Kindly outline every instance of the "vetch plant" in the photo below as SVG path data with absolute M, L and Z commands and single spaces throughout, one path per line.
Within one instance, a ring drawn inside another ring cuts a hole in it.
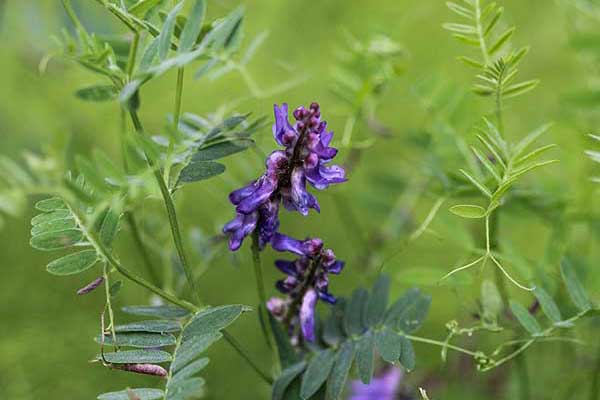
M 376 35 L 366 42 L 352 37 L 335 70 L 332 88 L 343 112 L 342 134 L 336 137 L 324 117 L 336 113 L 314 101 L 291 109 L 284 94 L 274 101 L 272 118 L 234 111 L 246 103 L 239 98 L 206 116 L 186 110 L 183 100 L 185 76 L 193 69 L 195 78 L 214 80 L 236 71 L 251 98 L 265 99 L 299 83 L 293 79 L 266 91 L 251 76 L 248 64 L 268 35 L 261 33 L 243 48 L 244 7 L 238 7 L 220 18 L 208 19 L 206 0 L 95 0 L 100 9 L 127 30 L 127 34 L 109 38 L 87 30 L 69 0 L 61 1 L 72 28 L 57 39 L 60 55 L 90 71 L 96 83 L 76 90 L 75 96 L 85 102 L 111 104 L 120 123 L 120 160 L 99 149 L 64 161 L 58 149 L 48 148 L 45 156 L 24 155 L 25 165 L 0 157 L 0 211 L 14 217 L 24 210 L 27 196 L 35 196 L 37 214 L 31 219 L 30 246 L 52 256 L 45 269 L 54 276 L 91 275 L 77 284 L 76 296 L 100 296 L 104 305 L 96 317 L 100 326 L 90 358 L 93 367 L 146 376 L 144 387 L 115 387 L 114 382 L 102 382 L 110 391 L 96 396 L 101 400 L 183 400 L 201 398 L 212 388 L 203 376 L 216 362 L 206 356 L 212 345 L 223 339 L 274 400 L 394 400 L 404 396 L 427 399 L 437 388 L 422 359 L 418 345 L 437 347 L 442 363 L 453 362 L 449 352 L 458 353 L 460 384 L 469 377 L 469 368 L 483 372 L 505 367 L 493 380 L 502 380 L 515 370 L 521 399 L 533 398 L 525 355 L 535 343 L 582 344 L 572 333 L 600 310 L 582 283 L 581 250 L 570 250 L 570 227 L 578 217 L 567 199 L 554 199 L 525 178 L 558 160 L 544 157 L 558 146 L 536 144 L 552 125 L 545 124 L 516 140 L 516 134 L 527 130 L 524 119 L 514 123 L 506 102 L 532 91 L 540 81 L 516 79 L 528 48 L 511 48 L 515 27 L 503 28 L 503 8 L 492 1 L 463 0 L 446 4 L 457 20 L 442 26 L 470 50 L 458 59 L 476 70 L 472 93 L 487 100 L 487 112 L 473 124 L 473 110 L 465 106 L 466 90 L 446 79 L 428 78 L 415 84 L 412 92 L 427 114 L 412 142 L 408 164 L 421 163 L 425 172 L 407 167 L 408 183 L 394 201 L 386 221 L 374 221 L 374 239 L 365 241 L 359 225 L 344 220 L 358 244 L 359 261 L 329 233 L 315 232 L 305 217 L 314 209 L 320 222 L 337 211 L 345 220 L 361 196 L 348 196 L 348 202 L 326 202 L 323 197 L 359 187 L 354 179 L 371 160 L 364 148 L 375 148 L 373 137 L 357 132 L 365 128 L 376 134 L 388 134 L 376 114 L 383 92 L 402 71 L 405 50 L 388 36 Z M 420 333 L 431 310 L 440 315 L 445 310 L 430 292 L 414 287 L 397 292 L 391 262 L 414 242 L 434 233 L 439 219 L 450 218 L 453 237 L 466 230 L 456 226 L 456 215 L 478 226 L 461 244 L 469 261 L 451 270 L 436 283 L 448 284 L 467 310 L 466 315 L 450 316 L 426 334 Z M 251 251 L 258 305 L 227 304 L 230 293 L 222 290 L 225 304 L 207 304 L 208 295 L 199 289 L 204 271 L 197 264 L 207 264 L 216 248 L 237 256 L 244 245 Z M 236 189 L 230 192 L 210 191 L 229 216 L 217 218 L 219 234 L 208 239 L 203 231 L 188 239 L 178 202 L 192 184 L 210 186 L 219 175 Z M 499 223 L 520 207 L 553 223 L 543 258 L 513 246 Z M 145 95 L 150 83 L 173 73 L 174 95 L 161 127 L 149 129 L 141 112 L 152 99 Z M 259 324 L 247 334 L 265 338 L 264 357 L 247 350 L 230 329 L 237 319 L 256 310 Z M 260 155 L 260 171 L 245 174 L 253 180 L 240 183 L 226 167 L 226 160 L 247 151 Z M 407 203 L 418 203 L 430 196 L 435 200 L 421 221 L 401 222 L 395 213 Z M 480 267 L 473 302 L 467 288 L 455 288 L 458 273 Z M 147 295 L 147 304 L 125 305 L 120 294 L 133 283 Z M 273 251 L 278 255 L 272 266 L 279 277 L 266 288 L 262 259 Z M 287 210 L 303 221 L 301 236 L 294 237 L 286 218 L 280 218 Z M 254 141 L 271 126 L 270 150 L 265 152 Z M 348 293 L 336 284 L 350 278 L 364 283 Z M 585 152 L 592 161 L 600 163 L 600 153 L 595 148 Z M 350 153 L 342 167 L 336 145 Z M 431 144 L 418 135 L 425 131 L 437 135 Z M 123 247 L 133 244 L 136 258 L 126 257 Z M 524 274 L 521 265 L 535 264 L 535 274 Z M 467 120 L 474 138 L 460 136 Z M 379 255 L 384 246 L 393 246 L 392 256 Z M 199 242 L 199 253 L 190 252 L 189 245 Z M 448 202 L 451 215 L 440 212 Z M 424 373 L 410 374 L 424 364 Z M 379 179 L 387 172 L 375 170 Z

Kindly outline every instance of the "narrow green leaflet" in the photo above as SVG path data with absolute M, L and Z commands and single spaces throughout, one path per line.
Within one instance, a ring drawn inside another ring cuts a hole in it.
M 510 305 L 511 310 L 521 325 L 532 335 L 537 335 L 541 333 L 541 329 L 539 324 L 535 318 L 531 315 L 527 309 L 520 304 L 516 302 L 511 300 Z
M 336 354 L 331 348 L 320 352 L 315 355 L 310 362 L 302 378 L 301 393 L 301 399 L 308 399 L 317 392 L 322 385 L 326 381 L 335 362 L 336 358 Z
M 252 310 L 248 306 L 242 305 L 226 305 L 222 306 L 212 307 L 196 314 L 187 325 L 183 333 L 183 338 L 185 339 L 194 336 L 214 333 L 228 326 L 234 321 L 243 313 Z
M 331 400 L 339 399 L 345 387 L 348 376 L 354 357 L 355 350 L 353 341 L 346 341 L 339 350 L 337 354 L 335 363 L 327 381 L 326 399 Z
M 272 400 L 284 400 L 285 398 L 286 391 L 290 385 L 304 370 L 306 366 L 306 362 L 302 361 L 291 366 L 283 370 L 281 374 L 274 383 L 272 389 Z
M 77 229 L 68 229 L 66 230 L 40 233 L 32 237 L 30 241 L 30 244 L 34 249 L 47 251 L 58 250 L 68 248 L 78 244 L 84 240 L 83 232 Z
M 216 160 L 245 150 L 254 144 L 254 141 L 250 139 L 236 139 L 234 140 L 222 141 L 199 149 L 192 157 L 192 162 L 207 161 Z
M 176 22 L 177 15 L 181 10 L 183 6 L 184 2 L 182 1 L 175 6 L 169 13 L 162 28 L 159 37 L 158 52 L 159 58 L 162 62 L 166 59 L 169 51 L 171 47 L 171 38 L 173 34 Z
M 375 341 L 377 349 L 383 360 L 390 363 L 394 363 L 400 358 L 401 352 L 402 341 L 400 335 L 393 331 L 389 328 L 384 328 L 383 330 L 377 331 L 375 337 Z
M 475 205 L 456 205 L 450 208 L 450 212 L 456 215 L 464 218 L 475 219 L 479 219 L 485 217 L 487 211 L 482 207 Z
M 400 358 L 399 360 L 402 366 L 409 371 L 414 370 L 416 365 L 416 360 L 414 348 L 411 341 L 407 338 L 405 336 L 401 336 L 402 342 L 402 348 Z
M 366 320 L 367 325 L 371 327 L 380 323 L 384 317 L 387 306 L 390 286 L 390 280 L 388 276 L 384 275 L 380 275 L 374 284 L 371 292 L 367 301 Z
M 331 346 L 335 346 L 339 343 L 344 339 L 343 326 L 344 312 L 346 305 L 345 299 L 341 298 L 337 302 L 331 309 L 329 317 L 326 319 L 323 331 L 323 340 Z
M 190 363 L 186 366 L 182 368 L 178 371 L 176 375 L 171 378 L 171 384 L 174 384 L 180 381 L 188 378 L 193 376 L 197 374 L 201 371 L 208 365 L 209 361 L 208 357 L 204 357 Z
M 63 209 L 58 209 L 47 213 L 37 215 L 37 216 L 33 217 L 31 221 L 31 225 L 34 226 L 53 221 L 68 218 L 72 218 L 72 215 L 69 210 Z
M 478 189 L 486 196 L 491 198 L 492 197 L 492 193 L 490 191 L 486 186 L 481 183 L 467 172 L 466 171 L 461 169 L 460 172 Z
M 167 334 L 137 333 L 124 333 L 116 335 L 116 346 L 143 348 L 157 348 L 175 345 L 176 341 L 175 335 Z M 94 339 L 98 343 L 103 343 L 107 345 L 115 346 L 114 338 L 110 334 L 104 336 L 103 339 L 100 335 Z
M 203 395 L 203 389 L 205 382 L 203 378 L 197 377 L 179 381 L 168 386 L 166 398 L 169 400 L 183 400 L 202 397 Z
M 167 352 L 158 350 L 126 350 L 117 352 L 104 353 L 104 360 L 109 363 L 118 364 L 154 363 L 170 362 L 172 359 L 171 354 Z M 102 361 L 102 356 L 98 354 L 97 359 Z
M 554 322 L 558 322 L 562 320 L 561 313 L 557 305 L 549 294 L 541 287 L 537 286 L 534 291 L 534 293 L 544 312 L 549 319 Z
M 244 7 L 238 7 L 225 17 L 222 22 L 209 33 L 206 38 L 207 43 L 215 50 L 219 50 L 226 49 L 235 44 L 237 38 L 239 34 L 244 14 Z
M 179 322 L 171 320 L 150 320 L 144 321 L 135 322 L 123 325 L 119 325 L 115 326 L 115 332 L 138 332 L 161 333 L 178 332 L 181 328 Z
M 47 232 L 55 232 L 72 229 L 78 228 L 74 219 L 70 217 L 66 218 L 53 219 L 46 222 L 43 222 L 33 226 L 30 233 L 33 236 L 39 235 L 40 233 Z
M 56 210 L 66 210 L 67 207 L 63 200 L 59 197 L 53 197 L 39 201 L 35 204 L 35 208 L 40 211 L 45 212 L 52 212 Z
M 395 319 L 396 324 L 395 328 L 406 333 L 411 333 L 415 331 L 420 327 L 428 312 L 431 302 L 431 296 L 427 295 L 420 295 L 412 301 Z
M 141 400 L 158 400 L 163 399 L 164 393 L 163 391 L 158 389 L 144 388 L 138 389 L 132 389 L 131 391 Z M 98 396 L 97 399 L 100 400 L 131 400 L 128 389 L 122 391 L 105 393 Z
M 193 5 L 189 16 L 180 37 L 178 50 L 180 53 L 190 51 L 196 42 L 201 31 L 205 15 L 206 15 L 206 0 L 196 0 Z
M 222 338 L 222 334 L 218 332 L 214 332 L 201 335 L 193 336 L 185 340 L 181 340 L 180 343 L 175 352 L 175 357 L 170 368 L 172 374 L 175 374 L 180 370 L 198 357 L 214 343 Z
M 346 333 L 351 336 L 354 335 L 361 335 L 365 330 L 365 326 L 364 322 L 365 318 L 365 310 L 368 299 L 368 293 L 365 289 L 359 288 L 354 291 L 346 309 L 344 322 Z
M 356 363 L 359 377 L 364 384 L 369 384 L 372 378 L 374 370 L 374 346 L 375 348 L 374 335 L 372 332 L 368 332 L 358 340 L 356 348 Z
M 94 266 L 99 259 L 95 250 L 84 250 L 76 253 L 73 253 L 53 261 L 47 265 L 47 271 L 52 274 L 57 275 L 70 275 L 82 272 Z
M 220 163 L 210 161 L 206 162 L 202 161 L 200 162 L 192 162 L 182 169 L 179 175 L 178 182 L 183 183 L 191 183 L 199 181 L 208 179 L 221 174 L 225 171 L 225 166 Z
M 591 304 L 587 294 L 581 283 L 577 277 L 575 270 L 571 262 L 568 258 L 563 258 L 560 265 L 561 273 L 569 294 L 573 302 L 581 311 L 585 311 L 591 309 Z
M 82 100 L 90 102 L 97 102 L 110 101 L 116 99 L 118 96 L 118 91 L 114 86 L 110 85 L 97 85 L 80 89 L 75 92 L 75 96 Z

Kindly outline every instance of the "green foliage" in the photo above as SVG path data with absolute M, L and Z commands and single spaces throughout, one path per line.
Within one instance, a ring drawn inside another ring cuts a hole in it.
M 137 389 L 150 399 L 159 398 L 169 400 L 181 400 L 194 399 L 201 395 L 205 381 L 197 376 L 209 362 L 208 358 L 201 357 L 210 346 L 222 338 L 222 330 L 232 323 L 243 313 L 250 310 L 244 305 L 227 305 L 227 306 L 209 307 L 190 316 L 178 309 L 170 306 L 145 306 L 127 307 L 123 310 L 133 314 L 169 319 L 135 322 L 115 327 L 115 331 L 122 332 L 116 335 L 118 347 L 141 347 L 143 350 L 121 350 L 111 353 L 103 353 L 96 358 L 109 366 L 116 364 L 161 363 L 170 363 L 164 391 L 156 389 Z M 117 399 L 128 391 L 101 394 L 98 399 Z M 114 345 L 111 334 L 107 333 L 102 337 L 95 339 L 104 345 Z M 157 347 L 174 346 L 173 350 L 169 352 L 155 349 Z M 177 338 L 167 332 L 178 333 Z
M 478 210 L 478 212 L 462 213 L 472 218 L 474 213 L 480 218 L 492 212 L 503 203 L 503 199 L 516 182 L 524 175 L 538 168 L 557 162 L 558 160 L 539 161 L 539 157 L 549 150 L 555 147 L 555 145 L 546 145 L 531 150 L 530 148 L 538 138 L 548 131 L 551 125 L 547 124 L 540 127 L 527 135 L 515 144 L 508 144 L 502 136 L 496 126 L 484 118 L 484 126 L 478 129 L 477 137 L 481 144 L 477 147 L 470 147 L 479 162 L 478 168 L 471 172 L 463 170 L 460 171 L 471 184 L 489 199 L 489 204 L 484 213 L 476 206 L 461 206 L 461 210 Z
M 475 59 L 470 56 L 460 56 L 459 59 L 466 64 L 481 71 L 477 78 L 477 83 L 472 87 L 475 93 L 482 96 L 494 96 L 498 99 L 516 97 L 533 89 L 540 82 L 536 80 L 531 80 L 515 83 L 513 81 L 518 71 L 517 67 L 522 59 L 528 53 L 528 48 L 523 48 L 511 51 L 506 50 L 515 31 L 515 27 L 510 27 L 503 30 L 499 29 L 499 25 L 504 9 L 494 2 L 485 3 L 481 0 L 463 0 L 459 3 L 447 2 L 448 8 L 465 22 L 444 24 L 443 27 L 451 32 L 453 36 L 461 42 L 471 47 L 477 48 L 480 53 L 480 58 Z
M 300 366 L 295 364 L 284 370 L 275 385 L 279 394 L 283 393 L 282 388 L 286 382 L 292 382 L 290 375 L 295 371 L 295 377 L 302 374 L 300 394 L 303 399 L 313 398 L 325 386 L 325 399 L 336 399 L 340 397 L 352 365 L 356 365 L 360 379 L 364 382 L 370 382 L 374 369 L 374 355 L 378 354 L 385 361 L 391 363 L 399 363 L 409 370 L 415 369 L 415 357 L 410 334 L 420 327 L 428 312 L 431 298 L 416 289 L 409 290 L 388 308 L 388 297 L 389 277 L 381 275 L 376 281 L 370 293 L 363 289 L 356 289 L 349 301 L 339 301 L 323 324 L 322 335 L 319 346 L 310 353 L 303 355 L 309 360 L 306 369 L 299 372 Z M 372 311 L 375 315 L 369 316 Z
M 118 231 L 120 213 L 117 206 L 107 207 L 99 214 L 92 212 L 82 215 L 61 198 L 55 197 L 38 202 L 36 207 L 45 212 L 36 216 L 32 219 L 31 238 L 30 242 L 31 246 L 39 250 L 49 251 L 69 248 L 74 249 L 84 247 L 88 249 L 75 252 L 52 261 L 47 266 L 48 272 L 57 275 L 70 275 L 80 273 L 92 267 L 100 261 L 104 261 Z M 73 184 L 85 193 L 85 185 L 82 180 Z

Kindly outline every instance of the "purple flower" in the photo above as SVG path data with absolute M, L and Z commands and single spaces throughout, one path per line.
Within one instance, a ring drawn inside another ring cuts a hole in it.
M 336 165 L 328 165 L 337 153 L 337 149 L 329 146 L 334 133 L 326 131 L 326 122 L 320 120 L 320 106 L 316 103 L 312 103 L 309 108 L 299 107 L 292 113 L 296 121 L 292 126 L 288 119 L 288 107 L 285 103 L 280 106 L 274 105 L 275 122 L 273 126 L 273 135 L 276 142 L 285 148 L 271 152 L 266 161 L 266 171 L 261 177 L 244 187 L 232 192 L 229 196 L 230 201 L 236 208 L 236 217 L 222 229 L 230 237 L 229 248 L 234 251 L 240 247 L 245 237 L 251 234 L 255 229 L 259 229 L 259 245 L 261 249 L 270 242 L 279 227 L 278 211 L 280 202 L 290 211 L 296 211 L 306 216 L 311 208 L 319 212 L 320 207 L 316 198 L 307 191 L 307 182 L 317 190 L 323 190 L 331 184 L 340 183 L 346 181 L 344 168 Z
M 390 367 L 377 376 L 367 385 L 359 381 L 353 381 L 351 385 L 352 391 L 348 400 L 395 400 L 397 397 L 398 389 L 403 377 L 403 373 L 401 369 L 396 367 Z
M 319 299 L 331 304 L 335 304 L 336 298 L 328 292 L 329 272 L 339 274 L 344 266 L 344 261 L 338 261 L 331 249 L 324 249 L 322 240 L 317 238 L 311 238 L 302 241 L 277 233 L 273 237 L 271 243 L 274 250 L 291 252 L 301 257 L 292 261 L 284 260 L 277 260 L 274 265 L 287 276 L 276 283 L 276 287 L 279 291 L 287 296 L 286 300 L 273 298 L 267 302 L 267 307 L 275 318 L 287 323 L 291 336 L 295 338 L 294 331 L 299 323 L 301 333 L 303 338 L 308 341 L 314 341 L 315 307 Z

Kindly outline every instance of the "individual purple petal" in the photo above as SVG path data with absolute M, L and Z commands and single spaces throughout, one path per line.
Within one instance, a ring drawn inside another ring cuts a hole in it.
M 296 268 L 296 262 L 294 261 L 278 260 L 275 261 L 275 266 L 281 271 L 287 275 L 297 276 L 298 272 Z
M 258 219 L 258 213 L 256 212 L 249 214 L 238 213 L 235 218 L 224 226 L 223 232 L 230 235 L 229 246 L 230 250 L 235 251 L 239 249 L 245 237 L 249 235 L 256 227 Z
M 316 189 L 321 190 L 325 189 L 331 184 L 341 183 L 346 182 L 345 171 L 342 167 L 337 165 L 327 166 L 322 163 L 317 167 L 312 169 L 306 169 L 306 178 Z
M 344 268 L 345 262 L 340 260 L 339 260 L 337 261 L 336 261 L 331 265 L 327 267 L 327 270 L 329 273 L 336 274 L 336 275 L 341 273 L 342 269 Z
M 330 304 L 335 304 L 337 300 L 334 296 L 327 292 L 323 292 L 319 291 L 318 294 L 319 298 L 324 301 Z
M 309 196 L 306 190 L 306 181 L 305 176 L 304 169 L 300 167 L 296 167 L 292 172 L 291 179 L 291 198 L 294 205 L 297 211 L 304 215 L 308 215 L 309 205 Z
M 279 198 L 275 197 L 263 203 L 259 209 L 259 248 L 263 249 L 267 243 L 271 242 L 271 239 L 278 229 L 280 224 L 278 216 L 279 204 Z
M 304 255 L 304 251 L 303 242 L 299 240 L 290 237 L 276 232 L 272 239 L 271 244 L 274 250 L 283 252 L 288 251 L 300 255 Z
M 259 206 L 269 198 L 273 193 L 276 187 L 271 181 L 262 177 L 258 182 L 256 186 L 256 190 L 250 195 L 245 198 L 239 203 L 237 207 L 237 211 L 242 213 L 247 214 L 257 210 Z
M 292 126 L 289 124 L 288 117 L 288 106 L 285 102 L 280 107 L 275 104 L 274 109 L 275 122 L 273 125 L 273 134 L 274 138 L 279 145 L 285 146 L 284 135 L 287 133 L 291 132 L 295 133 Z
M 301 241 L 279 233 L 276 233 L 273 237 L 271 243 L 273 249 L 281 252 L 288 251 L 303 256 L 315 256 L 321 250 L 323 243 L 321 239 L 315 238 Z
M 229 194 L 229 198 L 232 204 L 237 205 L 245 198 L 251 195 L 256 189 L 256 187 L 257 181 L 253 181 L 248 185 L 234 191 Z
M 317 298 L 317 294 L 315 290 L 311 288 L 306 291 L 302 300 L 302 304 L 300 310 L 300 322 L 302 334 L 307 341 L 312 342 L 315 340 L 314 326 L 315 322 L 315 309 Z

